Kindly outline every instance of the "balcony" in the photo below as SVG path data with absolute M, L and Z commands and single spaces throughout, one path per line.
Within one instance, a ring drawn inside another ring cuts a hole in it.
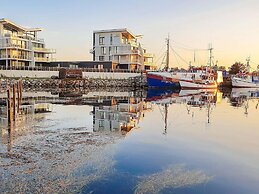
M 32 60 L 31 57 L 24 55 L 0 55 L 0 59 L 7 59 L 20 60 L 31 61 Z
M 15 44 L 9 43 L 4 43 L 0 44 L 0 49 L 7 49 L 5 48 L 12 49 L 12 48 L 15 49 L 26 50 L 31 51 L 31 49 L 29 47 Z
M 147 58 L 154 58 L 154 54 L 148 53 L 144 53 L 144 57 Z
M 41 48 L 37 47 L 33 47 L 33 49 L 35 52 L 48 53 L 56 53 L 56 50 L 54 49 Z
M 56 60 L 52 58 L 48 58 L 44 57 L 46 58 L 40 57 L 36 57 L 34 58 L 35 62 L 51 62 Z

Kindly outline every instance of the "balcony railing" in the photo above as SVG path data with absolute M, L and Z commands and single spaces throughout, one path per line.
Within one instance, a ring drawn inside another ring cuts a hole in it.
M 11 48 L 20 49 L 31 50 L 29 47 L 15 44 L 9 43 L 2 43 L 1 45 L 0 43 L 0 48 Z
M 3 35 L 4 39 L 20 39 L 18 40 L 22 39 L 27 41 L 31 40 L 35 42 L 39 42 L 44 43 L 44 39 L 39 39 L 41 38 L 36 39 L 33 37 L 29 37 L 25 35 L 16 35 L 18 36 L 10 34 L 9 34 L 5 34 Z
M 42 57 L 36 57 L 34 58 L 35 62 L 52 62 L 56 60 L 52 58 Z
M 33 50 L 37 52 L 51 53 L 56 53 L 56 50 L 54 49 L 41 48 L 37 47 L 33 47 Z
M 32 60 L 31 57 L 24 55 L 0 55 L 0 59 L 11 59 L 26 60 Z
M 148 53 L 144 53 L 144 57 L 149 58 L 154 58 L 154 54 Z

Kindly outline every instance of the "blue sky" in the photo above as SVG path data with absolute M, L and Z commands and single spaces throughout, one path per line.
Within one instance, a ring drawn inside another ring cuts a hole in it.
M 193 48 L 207 48 L 209 43 L 213 43 L 215 60 L 218 60 L 220 65 L 224 65 L 228 66 L 237 61 L 245 62 L 246 57 L 251 56 L 251 60 L 259 64 L 259 1 L 253 0 L 216 0 L 162 0 L 158 1 L 152 0 L 132 0 L 124 1 L 112 0 L 108 1 L 102 0 L 95 1 L 83 0 L 32 0 L 21 1 L 15 0 L 1 0 L 0 11 L 0 18 L 7 18 L 18 24 L 30 27 L 40 27 L 45 30 L 39 35 L 44 38 L 48 47 L 57 49 L 56 58 L 60 60 L 92 60 L 89 51 L 92 45 L 92 31 L 100 29 L 121 28 L 126 27 L 136 34 L 143 34 L 144 36 L 141 41 L 149 51 L 156 54 L 158 59 L 161 54 L 160 52 L 165 44 L 164 38 L 170 33 L 173 48 L 188 61 L 192 60 L 193 52 L 181 50 L 173 41 L 187 45 Z M 184 63 L 172 55 L 171 66 L 186 66 Z M 200 63 L 206 63 L 208 53 L 196 53 L 197 57 L 200 56 Z

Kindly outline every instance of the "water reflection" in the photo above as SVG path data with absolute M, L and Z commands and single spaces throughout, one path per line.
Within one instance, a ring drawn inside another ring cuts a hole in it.
M 195 108 L 195 107 L 200 109 L 205 108 L 207 109 L 207 122 L 210 123 L 210 118 L 212 110 L 215 106 L 217 102 L 217 101 L 221 101 L 221 96 L 222 96 L 219 91 L 215 90 L 181 90 L 180 92 L 176 91 L 164 90 L 149 90 L 148 93 L 146 100 L 148 102 L 150 102 L 161 106 L 164 107 L 164 116 L 165 127 L 164 134 L 166 134 L 167 127 L 168 109 L 168 105 L 173 104 L 186 104 L 186 109 L 188 114 L 191 114 L 193 118 L 194 116 L 194 112 L 190 110 L 192 109 L 190 108 Z
M 120 193 L 152 193 L 172 191 L 179 189 L 191 188 L 200 185 L 210 184 L 211 192 L 214 188 L 216 193 L 222 193 L 227 187 L 231 193 L 241 193 L 247 189 L 245 188 L 239 192 L 235 189 L 229 187 L 233 182 L 237 185 L 242 185 L 242 178 L 237 176 L 239 170 L 247 177 L 254 181 L 259 179 L 253 172 L 258 172 L 256 165 L 258 149 L 258 143 L 252 138 L 258 136 L 254 127 L 247 127 L 250 122 L 254 125 L 259 102 L 259 92 L 255 89 L 233 89 L 229 91 L 205 90 L 190 90 L 172 91 L 168 90 L 130 91 L 66 91 L 54 93 L 48 92 L 26 93 L 24 99 L 32 100 L 36 103 L 41 101 L 55 104 L 52 113 L 31 115 L 31 117 L 20 117 L 9 132 L 1 126 L 0 151 L 0 172 L 5 181 L 0 183 L 0 192 L 13 192 L 18 190 L 33 192 L 66 192 L 70 193 L 79 192 L 82 187 L 86 187 L 85 193 L 91 192 L 97 193 L 96 186 L 108 193 L 116 193 L 111 190 L 110 184 L 120 184 L 121 180 L 116 181 L 110 177 L 120 177 L 122 173 L 129 172 L 124 181 L 135 180 Z M 212 128 L 204 132 L 204 122 Z M 206 189 L 199 188 L 198 193 L 206 193 Z M 256 186 L 251 183 L 252 191 L 256 190 Z M 219 184 L 223 190 L 215 189 Z M 12 185 L 6 180 L 13 180 Z M 106 180 L 108 184 L 102 184 Z M 158 122 L 161 117 L 162 123 Z M 174 126 L 170 125 L 173 120 Z
M 100 105 L 93 105 L 93 127 L 95 132 L 98 131 L 106 130 L 113 131 L 121 131 L 122 133 L 126 133 L 130 131 L 132 128 L 136 127 L 139 122 L 141 118 L 144 118 L 144 112 L 149 109 L 146 102 L 145 102 L 143 98 L 137 98 L 131 97 L 125 99 L 117 100 L 113 98 L 112 99 L 99 104 Z

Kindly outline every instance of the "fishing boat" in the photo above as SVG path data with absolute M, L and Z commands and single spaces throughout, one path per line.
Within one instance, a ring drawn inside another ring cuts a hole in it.
M 206 72 L 204 72 L 200 73 L 186 74 L 186 76 L 181 78 L 179 82 L 182 89 L 216 89 L 218 86 L 218 84 L 216 80 L 215 79 L 215 74 Z
M 249 73 L 250 69 L 250 63 L 249 65 L 250 60 L 248 57 L 247 62 L 247 67 L 246 72 L 242 72 L 237 74 L 238 75 L 232 76 L 232 85 L 233 87 L 242 88 L 259 88 L 259 74 L 257 73 Z
M 164 71 L 150 71 L 146 73 L 147 81 L 149 89 L 150 88 L 182 88 L 196 89 L 203 88 L 208 89 L 217 88 L 218 84 L 213 73 L 208 71 L 208 68 L 197 70 L 200 68 L 196 68 L 196 70 L 195 71 L 192 67 L 188 72 L 172 72 L 168 71 L 169 69 L 169 56 L 170 40 L 168 36 L 167 41 L 166 63 L 166 65 Z M 211 55 L 212 48 L 210 48 L 210 55 Z M 210 66 L 212 57 L 210 56 Z
M 166 61 L 166 65 L 163 71 L 148 71 L 146 74 L 148 86 L 150 88 L 178 88 L 180 87 L 179 82 L 179 74 L 175 73 L 177 72 L 172 72 L 168 71 L 169 69 L 169 53 L 170 41 L 169 37 L 166 39 L 167 43 Z
M 256 76 L 252 74 L 238 74 L 240 75 L 236 75 L 232 77 L 232 85 L 233 87 L 246 88 L 259 88 L 259 76 Z

